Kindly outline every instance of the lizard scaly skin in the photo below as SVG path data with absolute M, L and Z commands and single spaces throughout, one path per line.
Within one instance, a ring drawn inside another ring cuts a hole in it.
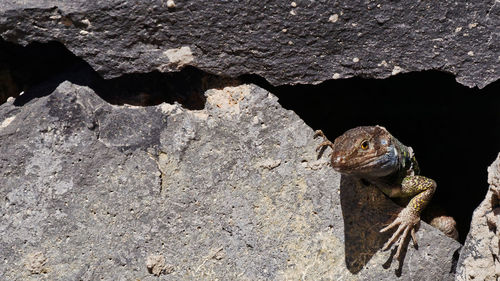
M 399 241 L 395 259 L 399 258 L 405 240 L 411 235 L 414 245 L 417 245 L 415 230 L 420 222 L 420 214 L 432 197 L 436 188 L 436 184 L 434 180 L 418 175 L 419 171 L 417 162 L 414 156 L 412 148 L 405 146 L 389 133 L 384 127 L 376 126 L 364 126 L 351 129 L 335 139 L 334 143 L 330 142 L 320 130 L 316 131 L 315 137 L 322 136 L 324 141 L 317 148 L 319 158 L 327 147 L 332 148 L 331 159 L 331 165 L 334 169 L 342 174 L 351 175 L 365 180 L 376 186 L 389 197 L 393 198 L 406 197 L 411 199 L 407 205 L 393 222 L 380 231 L 384 232 L 398 226 L 396 231 L 383 247 L 382 251 L 388 249 L 394 242 Z

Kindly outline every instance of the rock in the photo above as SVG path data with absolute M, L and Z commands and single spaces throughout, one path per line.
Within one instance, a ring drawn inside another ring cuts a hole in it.
M 500 153 L 498 157 L 495 161 L 488 169 L 488 183 L 491 184 L 485 199 L 475 211 L 473 215 L 470 231 L 467 237 L 459 258 L 456 280 L 486 280 L 484 281 L 497 280 L 500 278 L 500 262 L 499 258 L 500 252 L 500 236 L 499 232 L 500 222 Z
M 25 1 L 8 1 L 0 6 L 0 35 L 4 40 L 24 45 L 34 42 L 58 41 L 87 62 L 106 78 L 121 76 L 125 73 L 145 73 L 157 70 L 164 72 L 177 71 L 180 66 L 191 65 L 211 73 L 232 77 L 244 74 L 258 74 L 275 85 L 290 84 L 315 84 L 327 80 L 357 76 L 383 78 L 400 73 L 433 69 L 455 74 L 458 82 L 471 87 L 484 87 L 500 77 L 498 63 L 500 40 L 498 29 L 500 22 L 500 4 L 496 1 L 386 1 L 382 2 L 364 1 L 297 1 L 293 7 L 289 1 L 259 1 L 251 4 L 243 1 L 125 1 L 48 1 L 29 0 Z
M 459 244 L 423 222 L 417 234 L 420 248 L 416 249 L 410 244 L 402 264 L 392 260 L 394 250 L 381 253 L 380 249 L 390 234 L 378 234 L 379 229 L 400 209 L 377 189 L 341 176 L 328 166 L 326 157 L 317 161 L 312 130 L 296 114 L 281 107 L 273 95 L 253 85 L 208 90 L 204 110 L 187 110 L 176 104 L 145 107 L 109 105 L 89 88 L 64 82 L 50 95 L 32 100 L 19 108 L 11 100 L 0 106 L 0 210 L 2 217 L 0 232 L 1 271 L 3 280 L 26 280 L 25 255 L 39 251 L 45 256 L 43 280 L 154 280 L 163 278 L 170 280 L 336 280 L 340 279 L 373 280 L 415 279 L 424 280 L 451 280 Z M 176 1 L 176 10 L 184 3 Z
M 162 274 L 168 274 L 172 272 L 173 272 L 174 268 L 173 267 L 166 264 L 166 261 L 164 256 L 160 255 L 151 255 L 147 257 L 146 265 L 147 267 L 150 272 L 151 273 L 157 276 L 161 275 Z
M 35 252 L 28 255 L 27 255 L 25 263 L 26 268 L 29 272 L 33 274 L 37 274 L 46 273 L 46 269 L 44 267 L 45 263 L 48 261 L 42 252 Z

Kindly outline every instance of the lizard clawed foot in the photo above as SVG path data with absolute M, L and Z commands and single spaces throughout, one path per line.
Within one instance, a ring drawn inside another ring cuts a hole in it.
M 323 130 L 316 130 L 313 136 L 313 138 L 318 138 L 316 137 L 320 136 L 324 139 L 327 139 L 323 132 L 321 131 Z
M 382 248 L 383 251 L 387 250 L 392 244 L 398 240 L 398 246 L 397 251 L 394 257 L 397 259 L 399 259 L 402 249 L 409 234 L 410 234 L 413 241 L 413 243 L 416 247 L 418 246 L 415 233 L 415 228 L 419 225 L 420 221 L 419 214 L 415 212 L 408 208 L 406 208 L 401 211 L 396 219 L 390 224 L 384 228 L 379 231 L 381 232 L 385 232 L 397 226 L 399 226 L 390 239 L 386 242 Z
M 322 131 L 323 130 L 316 130 L 314 135 L 313 138 L 321 137 L 323 138 L 323 142 L 317 146 L 316 151 L 318 154 L 317 159 L 321 158 L 322 155 L 327 147 L 329 147 L 333 149 L 333 143 L 327 139 L 327 138 Z

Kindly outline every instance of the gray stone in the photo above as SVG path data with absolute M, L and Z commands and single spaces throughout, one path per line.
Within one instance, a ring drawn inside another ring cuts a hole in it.
M 498 157 L 495 161 L 488 169 L 488 180 L 490 187 L 484 200 L 474 212 L 471 224 L 471 228 L 463 247 L 458 264 L 457 271 L 457 280 L 463 281 L 468 280 L 480 280 L 491 281 L 500 279 L 500 233 L 499 229 L 500 225 L 500 153 Z
M 152 107 L 113 106 L 103 101 L 88 88 L 64 82 L 51 95 L 33 100 L 21 107 L 14 106 L 12 99 L 0 106 L 0 231 L 0 280 L 264 280 L 394 280 L 399 276 L 401 280 L 451 280 L 453 276 L 454 255 L 461 245 L 423 222 L 417 234 L 420 248 L 416 249 L 410 244 L 401 265 L 391 259 L 394 251 L 380 252 L 381 247 L 390 234 L 378 234 L 379 229 L 398 212 L 398 207 L 375 188 L 339 175 L 328 166 L 326 158 L 316 160 L 315 148 L 319 141 L 312 138 L 313 132 L 295 113 L 281 108 L 275 97 L 261 88 L 249 85 L 206 91 L 207 101 L 203 110 L 187 110 L 176 104 L 162 104 Z M 25 266 L 34 253 L 43 258 L 40 269 L 34 272 Z M 176 1 L 177 8 L 183 3 Z
M 0 36 L 5 40 L 23 45 L 33 42 L 59 41 L 75 54 L 82 58 L 106 78 L 116 77 L 126 73 L 142 73 L 154 71 L 170 72 L 189 64 L 212 73 L 227 76 L 236 76 L 244 74 L 258 74 L 275 85 L 304 83 L 313 84 L 327 80 L 357 76 L 383 78 L 399 73 L 434 69 L 455 74 L 458 82 L 471 87 L 484 87 L 500 77 L 500 5 L 498 1 L 354 1 L 350 0 L 336 1 L 162 1 L 89 1 L 79 0 L 65 1 L 15 0 L 5 1 L 0 6 Z

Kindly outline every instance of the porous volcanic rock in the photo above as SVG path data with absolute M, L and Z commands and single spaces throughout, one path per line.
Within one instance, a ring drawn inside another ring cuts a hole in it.
M 0 107 L 0 253 L 0 280 L 216 280 L 396 280 L 449 280 L 453 279 L 454 255 L 461 245 L 423 222 L 417 234 L 420 248 L 416 249 L 410 244 L 401 265 L 391 258 L 395 251 L 379 251 L 390 234 L 379 234 L 379 229 L 393 219 L 399 208 L 377 189 L 350 178 L 342 177 L 327 165 L 327 157 L 317 160 L 315 149 L 320 140 L 313 139 L 313 131 L 294 112 L 283 109 L 271 93 L 252 85 L 207 90 L 204 110 L 186 110 L 178 104 L 162 104 L 150 107 L 116 106 L 106 103 L 89 88 L 63 82 L 51 95 L 31 100 L 23 106 L 15 106 L 12 97 Z
M 500 153 L 498 157 L 495 161 L 488 169 L 488 181 L 490 187 L 484 200 L 476 210 L 475 210 L 471 224 L 471 228 L 461 252 L 457 270 L 457 276 L 456 280 L 462 281 L 469 280 L 479 280 L 492 281 L 500 279 L 500 181 Z
M 106 78 L 116 77 L 126 73 L 143 73 L 155 70 L 170 72 L 186 65 L 192 65 L 211 73 L 232 77 L 244 74 L 258 74 L 275 85 L 304 83 L 313 84 L 327 80 L 357 76 L 383 78 L 399 73 L 434 69 L 455 74 L 457 81 L 465 85 L 483 87 L 500 78 L 500 1 L 354 1 L 350 0 L 334 1 L 187 1 L 175 0 L 141 1 L 97 0 L 93 1 L 77 0 L 63 1 L 15 0 L 5 1 L 0 6 L 0 36 L 7 41 L 24 45 L 34 42 L 59 41 L 75 54 L 89 62 L 93 68 Z

